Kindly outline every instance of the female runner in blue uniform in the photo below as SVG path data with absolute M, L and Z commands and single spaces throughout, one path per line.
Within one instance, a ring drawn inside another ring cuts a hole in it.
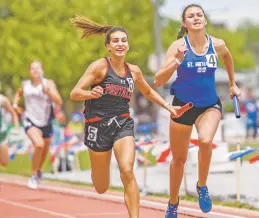
M 222 106 L 216 91 L 215 84 L 215 72 L 218 66 L 218 56 L 222 57 L 229 79 L 229 92 L 231 99 L 233 95 L 240 96 L 240 91 L 235 82 L 235 76 L 233 63 L 231 55 L 223 40 L 208 35 L 205 28 L 207 23 L 206 17 L 204 11 L 201 6 L 193 4 L 186 7 L 182 14 L 182 25 L 177 37 L 177 40 L 173 42 L 166 53 L 165 62 L 155 77 L 154 84 L 158 87 L 166 83 L 177 68 L 177 77 L 171 86 L 171 94 L 174 95 L 173 105 L 177 106 L 181 106 L 188 102 L 193 102 L 194 107 L 178 118 L 172 118 L 170 125 L 170 142 L 173 159 L 170 166 L 170 198 L 166 214 L 166 218 L 177 218 L 177 210 L 179 202 L 179 191 L 183 175 L 184 167 L 187 157 L 189 141 L 194 124 L 198 132 L 199 148 L 199 155 L 198 159 L 199 165 L 198 169 L 199 179 L 197 183 L 197 190 L 199 197 L 199 205 L 202 211 L 206 213 L 211 210 L 212 204 L 206 184 L 209 170 L 212 153 L 212 144 L 213 138 L 217 130 L 222 113 Z
M 98 34 L 105 34 L 105 45 L 111 57 L 101 58 L 90 64 L 81 78 L 71 92 L 70 96 L 72 100 L 79 101 L 85 101 L 85 144 L 89 149 L 92 173 L 92 178 L 93 184 L 96 190 L 100 194 L 106 192 L 109 186 L 110 178 L 110 161 L 113 148 L 118 164 L 121 178 L 124 188 L 125 201 L 128 212 L 130 218 L 139 218 L 139 192 L 134 173 L 133 168 L 135 157 L 134 125 L 134 121 L 129 115 L 129 102 L 133 94 L 134 86 L 149 100 L 158 104 L 176 116 L 179 116 L 179 107 L 174 107 L 165 102 L 163 98 L 148 85 L 139 67 L 125 62 L 126 55 L 129 49 L 128 34 L 124 28 L 97 24 L 81 16 L 77 16 L 71 20 L 73 25 L 82 31 L 82 38 L 86 38 L 91 35 Z

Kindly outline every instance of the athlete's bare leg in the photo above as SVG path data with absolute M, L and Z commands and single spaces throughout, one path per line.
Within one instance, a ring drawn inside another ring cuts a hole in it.
M 218 127 L 221 118 L 221 114 L 217 109 L 211 108 L 206 111 L 201 115 L 198 117 L 195 123 L 196 128 L 198 133 L 199 147 L 198 160 L 199 164 L 198 171 L 199 178 L 198 185 L 199 187 L 204 186 L 206 186 L 207 179 L 209 171 L 212 153 L 212 143 L 213 139 Z
M 133 137 L 131 136 L 127 136 L 115 142 L 114 147 L 114 152 L 119 166 L 121 179 L 124 187 L 124 195 L 126 206 L 128 210 L 130 218 L 139 218 L 139 190 L 135 177 L 133 170 L 135 158 L 135 141 Z
M 36 127 L 32 126 L 34 127 L 29 128 L 27 132 L 28 137 L 29 137 L 33 144 L 35 149 L 32 157 L 32 161 L 31 172 L 32 176 L 36 176 L 37 174 L 37 172 L 40 166 L 42 154 L 44 146 L 44 141 L 43 139 L 41 130 Z
M 41 171 L 45 162 L 46 158 L 48 154 L 50 145 L 52 138 L 44 138 L 44 145 L 42 153 L 39 167 L 38 171 Z
M 170 144 L 173 158 L 170 165 L 170 203 L 172 204 L 176 204 L 178 203 L 178 199 L 180 187 L 182 181 L 184 169 L 184 166 L 187 159 L 188 150 L 189 142 L 192 130 L 192 126 L 185 125 L 177 123 L 172 120 L 171 119 L 170 126 Z
M 109 187 L 110 179 L 110 165 L 112 150 L 105 152 L 96 152 L 90 149 L 88 149 L 90 157 L 91 165 L 91 171 L 92 181 L 95 188 L 98 193 L 101 194 L 107 191 Z
M 0 163 L 2 166 L 6 166 L 8 164 L 9 158 L 8 149 L 8 145 L 6 144 L 0 144 Z

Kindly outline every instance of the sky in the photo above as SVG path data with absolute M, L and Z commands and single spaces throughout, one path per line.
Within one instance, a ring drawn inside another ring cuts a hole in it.
M 165 6 L 161 9 L 160 13 L 163 15 L 179 20 L 181 19 L 181 14 L 183 9 L 186 5 L 194 3 L 201 5 L 204 9 L 206 14 L 209 15 L 210 19 L 215 22 L 225 22 L 228 28 L 235 29 L 240 22 L 245 19 L 248 19 L 255 23 L 259 26 L 259 0 L 166 0 Z

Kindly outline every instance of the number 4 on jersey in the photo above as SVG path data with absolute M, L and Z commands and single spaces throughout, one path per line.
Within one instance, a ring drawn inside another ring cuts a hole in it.
M 216 68 L 217 68 L 217 58 L 215 54 L 208 54 L 210 55 L 206 55 L 207 63 L 207 67 Z

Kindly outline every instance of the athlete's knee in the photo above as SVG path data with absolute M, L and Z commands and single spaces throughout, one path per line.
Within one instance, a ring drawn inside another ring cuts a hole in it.
M 93 184 L 95 189 L 98 194 L 102 194 L 106 192 L 108 190 L 109 186 L 109 179 L 100 178 L 96 178 L 92 175 L 94 174 L 91 175 Z
M 100 185 L 102 186 L 94 185 L 94 187 L 97 193 L 99 194 L 103 194 L 104 193 L 108 190 L 109 186 L 108 184 L 108 186 Z
M 185 164 L 187 159 L 186 157 L 173 157 L 172 161 L 171 162 L 171 167 L 173 165 L 177 167 L 184 167 Z
M 199 144 L 200 148 L 204 148 L 211 147 L 212 143 L 212 137 L 208 136 L 199 136 L 199 140 L 198 138 L 199 142 Z
M 206 155 L 210 157 L 212 156 L 212 139 L 208 137 L 199 137 L 199 153 Z
M 34 145 L 36 149 L 43 149 L 44 147 L 44 143 L 38 143 Z
M 126 182 L 130 182 L 135 179 L 134 173 L 132 169 L 126 169 L 128 170 L 123 170 L 120 172 L 120 176 L 123 183 Z
M 3 166 L 7 166 L 8 164 L 8 159 L 7 158 L 5 159 L 0 160 L 0 164 Z

